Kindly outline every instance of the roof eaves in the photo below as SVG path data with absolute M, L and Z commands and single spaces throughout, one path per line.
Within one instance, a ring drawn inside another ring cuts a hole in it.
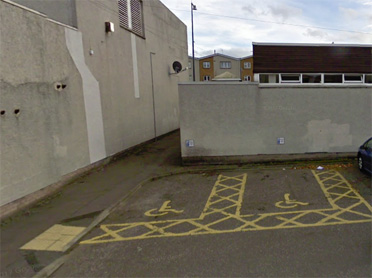
M 204 59 L 210 58 L 212 57 L 219 56 L 230 59 L 234 60 L 238 60 L 237 61 L 241 59 L 239 58 L 234 57 L 219 53 L 215 53 L 213 54 L 197 58 L 201 60 Z
M 372 44 L 340 44 L 328 43 L 330 44 L 322 43 L 316 44 L 318 43 L 274 43 L 256 42 L 252 42 L 252 45 L 265 46 L 304 46 L 321 47 L 325 46 L 342 47 L 372 47 Z
M 248 59 L 249 58 L 253 58 L 253 55 L 248 55 L 250 56 L 241 57 L 240 60 Z

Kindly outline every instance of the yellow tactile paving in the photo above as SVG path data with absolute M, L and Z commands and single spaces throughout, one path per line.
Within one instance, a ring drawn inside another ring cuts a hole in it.
M 206 204 L 199 218 L 131 223 L 101 225 L 102 235 L 81 242 L 81 244 L 92 244 L 151 238 L 185 236 L 239 232 L 258 230 L 268 230 L 290 228 L 298 228 L 346 224 L 372 222 L 372 207 L 356 192 L 342 175 L 333 169 L 329 171 L 312 171 L 330 205 L 331 208 L 293 211 L 286 211 L 283 207 L 283 212 L 241 215 L 240 210 L 243 200 L 243 195 L 247 178 L 246 174 L 231 177 L 219 175 Z M 305 205 L 305 203 L 289 199 L 289 195 L 285 194 L 285 201 L 290 204 Z
M 79 234 L 86 228 L 84 227 L 80 227 L 59 225 L 55 225 L 50 228 L 20 248 L 20 249 L 25 250 L 51 251 L 64 251 L 65 247 Z

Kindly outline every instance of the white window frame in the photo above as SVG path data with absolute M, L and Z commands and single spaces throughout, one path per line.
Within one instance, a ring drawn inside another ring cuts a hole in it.
M 291 74 L 279 74 L 279 83 L 302 83 L 302 74 L 295 74 L 289 73 Z M 298 79 L 296 80 L 283 80 L 283 76 L 298 76 Z
M 341 84 L 345 83 L 343 81 L 344 76 L 343 78 L 343 74 L 339 73 L 326 73 L 322 74 L 323 76 L 323 84 Z M 328 76 L 333 76 L 331 75 L 335 76 L 340 75 L 342 76 L 342 78 L 341 82 L 332 83 L 330 82 L 325 82 L 325 77 Z
M 343 83 L 364 83 L 365 77 L 364 79 L 364 74 L 343 74 Z M 357 81 L 358 80 L 346 80 L 345 76 L 346 77 L 347 76 L 359 76 L 361 79 Z
M 203 61 L 203 67 L 204 69 L 208 69 L 212 66 L 209 64 L 212 64 L 208 61 L 205 61 L 204 63 Z
M 203 81 L 210 81 L 210 76 L 209 75 L 205 75 L 204 77 L 203 75 Z
M 306 84 L 304 85 L 311 84 L 321 84 L 325 85 L 346 84 L 364 84 L 368 85 L 372 84 L 372 83 L 367 83 L 367 78 L 372 78 L 372 73 L 356 74 L 358 73 L 348 73 L 344 74 L 340 73 L 303 73 L 299 74 L 295 73 L 260 73 L 261 74 L 256 74 L 254 75 L 255 81 L 259 82 L 260 83 L 260 76 L 263 75 L 268 75 L 270 80 L 270 76 L 274 75 L 278 75 L 279 77 L 279 83 L 261 83 L 262 84 Z M 303 76 L 305 76 L 306 75 L 311 75 L 318 76 L 322 77 L 320 83 L 303 83 Z M 331 76 L 333 75 L 337 75 L 342 77 L 342 81 L 335 83 L 326 83 L 325 81 L 325 77 L 327 76 Z M 283 80 L 283 75 L 294 75 L 299 77 L 299 79 L 297 80 Z M 344 76 L 360 76 L 360 80 L 347 80 L 347 77 Z
M 246 81 L 250 82 L 251 80 L 251 76 L 247 75 L 245 76 L 244 77 L 244 81 Z
M 251 62 L 244 62 L 244 64 L 243 68 L 246 69 L 251 69 Z
M 231 69 L 232 66 L 231 61 L 221 61 L 220 64 L 220 69 Z
M 363 80 L 364 84 L 372 84 L 372 83 L 368 83 L 366 82 L 367 80 L 367 76 L 370 76 L 372 79 L 372 74 L 364 74 L 364 82 Z
M 302 73 L 302 77 L 301 82 L 303 84 L 320 84 L 324 83 L 323 80 L 324 80 L 323 77 L 324 77 L 323 74 L 319 73 Z M 320 76 L 320 81 L 319 83 L 315 83 L 314 81 L 314 83 L 308 82 L 310 83 L 304 83 L 304 76 Z

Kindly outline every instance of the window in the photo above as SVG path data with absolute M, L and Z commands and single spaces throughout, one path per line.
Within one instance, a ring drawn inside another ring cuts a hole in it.
M 262 83 L 279 83 L 279 75 L 277 74 L 259 74 L 259 82 Z
M 370 141 L 366 142 L 366 144 L 364 145 L 368 150 L 372 150 L 372 140 L 368 140 Z
M 244 62 L 244 69 L 251 69 L 251 62 Z
M 141 0 L 118 0 L 119 18 L 120 26 L 130 31 L 139 36 L 144 37 L 143 11 L 142 2 Z
M 269 76 L 265 74 L 260 74 L 259 77 L 259 82 L 262 83 L 269 83 Z
M 372 74 L 365 74 L 349 73 L 345 74 L 333 73 L 309 73 L 297 74 L 293 73 L 277 74 L 272 74 L 259 74 L 258 77 L 259 83 L 289 83 L 312 84 L 350 84 L 354 83 L 359 84 L 372 84 Z M 246 78 L 244 75 L 244 80 Z
M 362 74 L 352 75 L 348 74 L 344 74 L 344 83 L 362 83 L 363 81 L 363 76 Z
M 324 77 L 324 83 L 343 83 L 343 75 L 341 74 L 325 74 Z
M 251 76 L 244 76 L 244 81 L 251 81 Z
M 321 83 L 321 74 L 303 74 L 302 77 L 302 83 Z
M 231 62 L 229 61 L 221 61 L 220 64 L 220 68 L 223 69 L 230 69 L 231 67 Z
M 210 68 L 210 62 L 203 62 L 203 68 L 208 69 Z
M 192 67 L 192 63 L 190 62 L 188 62 L 188 68 L 191 69 Z
M 372 84 L 372 74 L 367 74 L 366 73 L 364 82 L 370 84 Z
M 205 81 L 210 81 L 210 76 L 204 76 L 203 79 Z
M 282 83 L 301 83 L 301 75 L 299 74 L 282 74 L 280 75 L 281 79 L 280 78 L 281 82 Z

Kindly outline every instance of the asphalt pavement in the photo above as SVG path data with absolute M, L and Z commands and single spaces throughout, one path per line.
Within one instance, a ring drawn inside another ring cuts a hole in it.
M 80 178 L 62 188 L 60 192 L 1 223 L 1 277 L 30 277 L 34 276 L 73 277 L 182 277 L 193 276 L 286 277 L 290 276 L 307 277 L 371 277 L 371 177 L 359 172 L 354 160 L 303 162 L 288 162 L 274 165 L 264 164 L 253 164 L 224 166 L 182 167 L 180 158 L 179 133 L 175 132 L 158 140 L 135 149 L 123 157 Z M 324 166 L 324 170 L 315 170 L 320 165 Z

